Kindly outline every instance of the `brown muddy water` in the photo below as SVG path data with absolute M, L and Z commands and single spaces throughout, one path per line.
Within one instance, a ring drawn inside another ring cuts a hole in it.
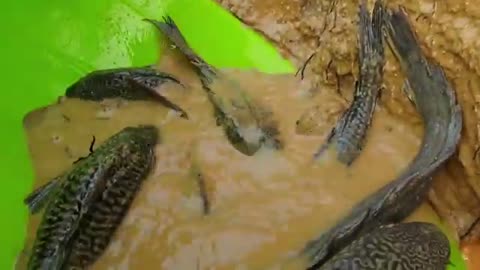
M 312 157 L 348 103 L 332 91 L 324 91 L 313 97 L 307 94 L 309 85 L 292 75 L 268 75 L 251 71 L 223 70 L 229 78 L 237 81 L 252 98 L 272 111 L 285 146 L 281 151 L 262 149 L 253 156 L 245 156 L 233 148 L 225 137 L 221 128 L 216 125 L 211 106 L 196 76 L 173 55 L 162 58 L 159 68 L 177 76 L 187 87 L 170 84 L 157 89 L 188 112 L 190 119 L 186 120 L 157 103 L 111 99 L 100 103 L 62 98 L 58 103 L 33 111 L 26 116 L 24 123 L 36 178 L 34 186 L 38 187 L 68 168 L 80 157 L 87 155 L 92 136 L 96 137 L 97 145 L 126 126 L 152 124 L 159 128 L 162 142 L 155 147 L 156 165 L 135 199 L 127 215 L 104 254 L 91 269 L 305 269 L 304 262 L 298 260 L 285 266 L 282 262 L 291 261 L 307 242 L 335 224 L 356 203 L 392 179 L 405 168 L 417 153 L 423 131 L 420 124 L 413 126 L 409 123 L 388 113 L 381 105 L 377 107 L 365 148 L 356 162 L 349 169 L 337 162 L 332 152 L 314 164 Z M 440 223 L 439 219 L 429 205 L 425 203 L 410 219 Z M 198 180 L 193 173 L 194 169 L 202 173 L 204 189 L 210 203 L 210 212 L 205 214 Z M 41 214 L 30 218 L 25 255 L 32 244 Z M 319 115 L 319 121 L 303 126 L 296 126 L 297 119 L 306 119 L 313 115 Z M 26 255 L 20 258 L 19 269 L 25 264 Z M 220 91 L 224 84 L 213 85 Z

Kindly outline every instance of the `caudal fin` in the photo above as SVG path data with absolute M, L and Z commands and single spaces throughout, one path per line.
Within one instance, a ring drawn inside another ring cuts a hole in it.
M 366 5 L 366 0 L 362 0 L 360 5 L 359 14 L 359 56 L 360 72 L 366 68 L 370 70 L 372 69 L 371 64 L 376 66 L 372 68 L 383 68 L 384 56 L 384 52 L 382 34 L 382 30 L 384 18 L 384 8 L 381 0 L 376 0 L 372 18 L 371 20 L 370 15 Z
M 409 23 L 406 14 L 400 10 L 392 11 L 388 13 L 385 13 L 385 27 L 389 37 L 390 46 L 395 54 L 402 65 L 414 64 L 414 62 L 419 63 L 419 61 L 423 61 L 423 55 L 421 49 L 418 44 L 417 40 Z
M 183 36 L 180 30 L 176 24 L 171 17 L 167 16 L 163 18 L 163 22 L 151 19 L 145 19 L 143 20 L 151 23 L 159 30 L 186 56 L 190 63 L 196 67 L 201 77 L 202 82 L 205 86 L 211 83 L 214 77 L 216 77 L 216 72 L 212 66 L 211 66 L 191 49 L 186 40 Z

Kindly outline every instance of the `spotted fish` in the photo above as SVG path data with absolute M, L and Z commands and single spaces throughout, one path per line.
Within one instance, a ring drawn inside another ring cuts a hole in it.
M 450 249 L 449 242 L 446 236 L 433 224 L 420 222 L 411 222 L 382 226 L 372 232 L 358 238 L 331 258 L 328 262 L 318 269 L 321 270 L 338 270 L 361 269 L 381 270 L 390 269 L 401 270 L 426 269 L 436 270 L 445 269 L 449 263 Z
M 163 21 L 158 21 L 150 19 L 144 19 L 151 23 L 157 28 L 176 46 L 195 68 L 199 76 L 210 102 L 213 106 L 214 110 L 214 114 L 218 125 L 222 127 L 227 138 L 234 147 L 243 154 L 250 156 L 254 154 L 264 145 L 273 149 L 280 149 L 284 146 L 279 136 L 276 120 L 274 122 L 272 112 L 250 99 L 246 93 L 241 88 L 238 82 L 234 81 L 219 70 L 210 65 L 192 50 L 178 28 L 174 21 L 169 17 L 165 17 Z M 228 86 L 228 91 L 221 92 L 212 85 L 216 81 L 220 81 Z
M 350 165 L 359 155 L 365 143 L 365 138 L 372 119 L 376 104 L 383 81 L 384 51 L 382 37 L 382 23 L 384 11 L 382 6 L 378 1 L 375 5 L 371 20 L 366 5 L 366 1 L 362 0 L 360 7 L 359 16 L 360 20 L 359 27 L 359 36 L 358 40 L 359 52 L 358 56 L 359 62 L 359 79 L 355 85 L 353 101 L 341 117 L 328 136 L 326 141 L 315 154 L 313 158 L 318 159 L 325 151 L 329 145 L 335 145 L 338 160 L 346 165 Z
M 155 88 L 167 82 L 172 82 L 181 85 L 180 81 L 171 75 L 156 70 L 150 66 L 145 67 L 133 68 L 134 67 L 113 69 L 97 70 L 89 73 L 78 80 L 66 89 L 65 96 L 71 98 L 77 98 L 87 100 L 98 101 L 109 98 L 122 98 L 128 100 L 150 100 L 158 102 L 171 109 L 176 111 L 184 118 L 188 118 L 188 114 L 180 107 L 169 100 L 158 92 Z
M 33 192 L 25 201 L 32 213 L 36 213 L 45 205 L 45 211 L 37 231 L 32 252 L 28 264 L 28 270 L 34 270 L 84 269 L 91 265 L 104 251 L 116 229 L 120 224 L 141 184 L 150 172 L 155 158 L 153 148 L 158 139 L 158 130 L 152 126 L 139 126 L 137 127 L 127 127 L 111 137 L 88 156 L 77 163 L 68 171 Z

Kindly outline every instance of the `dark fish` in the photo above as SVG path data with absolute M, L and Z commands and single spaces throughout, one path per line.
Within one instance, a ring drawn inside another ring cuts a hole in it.
M 214 108 L 214 113 L 218 125 L 222 126 L 226 136 L 233 146 L 239 151 L 247 155 L 252 155 L 256 153 L 262 145 L 279 150 L 283 147 L 279 137 L 279 133 L 277 125 L 269 111 L 250 100 L 238 84 L 225 76 L 218 70 L 211 66 L 192 50 L 178 28 L 174 21 L 169 17 L 165 17 L 163 22 L 150 19 L 144 19 L 156 27 L 184 54 L 191 64 L 195 67 L 204 88 L 210 101 Z M 212 89 L 212 83 L 216 80 L 221 80 L 228 83 L 230 93 L 221 93 Z
M 432 181 L 432 175 L 456 150 L 460 137 L 460 132 L 462 128 L 462 117 L 460 107 L 457 103 L 454 92 L 445 76 L 441 67 L 432 61 L 428 61 L 421 50 L 405 14 L 400 11 L 391 11 L 386 14 L 385 23 L 391 45 L 412 88 L 418 111 L 424 122 L 425 130 L 419 153 L 404 171 L 391 182 L 363 200 L 333 227 L 308 244 L 303 253 L 308 256 L 310 262 L 309 269 L 318 269 L 336 254 L 361 235 L 372 231 L 383 225 L 401 222 L 408 216 L 424 201 Z
M 84 269 L 91 265 L 104 251 L 116 229 L 120 224 L 141 184 L 149 173 L 155 158 L 153 148 L 158 139 L 158 130 L 152 126 L 141 126 L 137 127 L 128 127 L 111 137 L 87 157 L 78 162 L 66 173 L 36 190 L 25 201 L 32 213 L 38 212 L 42 205 L 47 205 L 36 236 L 31 256 L 28 263 L 28 269 L 56 270 L 77 268 Z
M 211 206 L 210 200 L 207 188 L 205 176 L 204 175 L 196 163 L 195 162 L 191 169 L 191 173 L 193 177 L 196 181 L 198 186 L 199 194 L 201 198 L 202 202 L 203 214 L 206 215 L 210 214 Z
M 174 104 L 154 89 L 166 82 L 173 82 L 181 85 L 180 81 L 171 75 L 156 70 L 152 67 L 141 67 L 139 68 L 124 68 L 100 70 L 94 71 L 86 75 L 67 88 L 65 95 L 70 98 L 78 98 L 86 100 L 99 101 L 109 98 L 121 98 L 129 100 L 151 100 L 159 102 L 165 106 L 180 113 L 183 118 L 188 118 L 188 114 L 177 105 Z
M 359 30 L 359 53 L 358 57 L 359 61 L 359 80 L 356 82 L 355 87 L 353 100 L 348 109 L 344 112 L 334 128 L 330 133 L 325 144 L 321 146 L 317 153 L 313 156 L 318 159 L 331 144 L 335 144 L 338 160 L 348 166 L 357 158 L 361 151 L 365 142 L 365 136 L 370 125 L 383 80 L 384 52 L 382 37 L 382 23 L 384 11 L 382 6 L 378 1 L 375 5 L 373 12 L 372 21 L 366 6 L 366 1 L 362 0 L 360 6 L 359 19 L 360 17 Z
M 435 270 L 446 269 L 449 262 L 450 250 L 448 238 L 433 224 L 420 222 L 413 222 L 409 223 L 401 223 L 393 225 L 382 226 L 372 232 L 361 236 L 339 252 L 320 268 L 322 270 L 339 270 L 362 269 L 379 270 L 392 269 L 399 270 L 428 269 Z

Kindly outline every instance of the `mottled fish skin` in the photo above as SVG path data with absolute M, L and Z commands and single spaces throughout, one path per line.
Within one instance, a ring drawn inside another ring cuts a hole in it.
M 384 10 L 381 4 L 377 2 L 374 7 L 372 21 L 366 6 L 366 1 L 362 0 L 360 6 L 359 19 L 360 17 L 359 30 L 359 80 L 356 82 L 355 87 L 353 100 L 349 107 L 343 114 L 329 135 L 325 144 L 323 144 L 315 155 L 315 159 L 319 158 L 331 144 L 335 144 L 337 155 L 337 159 L 348 166 L 358 157 L 364 145 L 367 132 L 370 125 L 383 80 L 384 53 L 382 37 L 382 26 Z
M 419 152 L 410 164 L 400 175 L 356 205 L 353 209 L 334 226 L 307 244 L 302 254 L 309 258 L 309 269 L 318 269 L 341 250 L 363 234 L 374 231 L 380 226 L 400 222 L 410 215 L 425 199 L 432 182 L 432 174 L 450 158 L 456 151 L 459 141 L 463 122 L 461 109 L 456 99 L 455 94 L 441 67 L 432 61 L 427 60 L 422 51 L 411 28 L 406 15 L 401 11 L 390 11 L 385 15 L 385 29 L 389 37 L 390 44 L 396 55 L 412 89 L 417 109 L 423 121 L 425 130 Z
M 445 270 L 449 262 L 450 250 L 449 242 L 446 236 L 433 224 L 420 222 L 413 222 L 383 226 L 367 234 L 361 236 L 339 252 L 317 270 L 347 270 L 354 269 L 387 270 L 414 270 L 418 269 L 429 270 Z
M 97 257 L 102 253 L 114 232 L 120 223 L 139 187 L 150 171 L 154 158 L 153 148 L 158 139 L 158 130 L 152 126 L 140 126 L 138 127 L 128 127 L 111 137 L 90 155 L 76 164 L 72 169 L 59 178 L 61 182 L 47 205 L 38 230 L 28 265 L 29 270 L 47 270 L 70 269 L 74 266 L 78 266 L 84 269 L 94 262 Z
M 284 146 L 279 138 L 279 132 L 276 123 L 273 119 L 271 114 L 247 98 L 245 93 L 236 87 L 235 83 L 232 83 L 232 88 L 236 88 L 236 91 L 240 90 L 240 98 L 234 101 L 242 104 L 242 106 L 235 108 L 245 111 L 255 121 L 252 121 L 262 133 L 257 141 L 248 141 L 241 132 L 242 128 L 237 118 L 225 109 L 226 103 L 232 103 L 233 101 L 224 98 L 211 90 L 211 84 L 217 79 L 221 77 L 221 72 L 209 64 L 193 51 L 190 47 L 173 20 L 169 17 L 165 17 L 163 22 L 150 19 L 144 19 L 151 23 L 163 33 L 185 56 L 196 69 L 205 90 L 210 101 L 214 108 L 214 114 L 218 125 L 223 127 L 226 136 L 233 146 L 242 153 L 249 156 L 253 155 L 264 145 L 270 148 L 276 149 L 280 149 Z
M 188 118 L 187 113 L 177 105 L 174 104 L 154 89 L 167 82 L 172 82 L 181 85 L 180 81 L 171 75 L 166 73 L 155 70 L 153 67 L 141 67 L 137 68 L 133 67 L 112 69 L 98 70 L 89 73 L 68 87 L 65 93 L 66 97 L 86 100 L 99 101 L 110 98 L 120 98 L 128 100 L 149 100 L 156 101 L 171 109 L 180 113 L 183 118 Z

